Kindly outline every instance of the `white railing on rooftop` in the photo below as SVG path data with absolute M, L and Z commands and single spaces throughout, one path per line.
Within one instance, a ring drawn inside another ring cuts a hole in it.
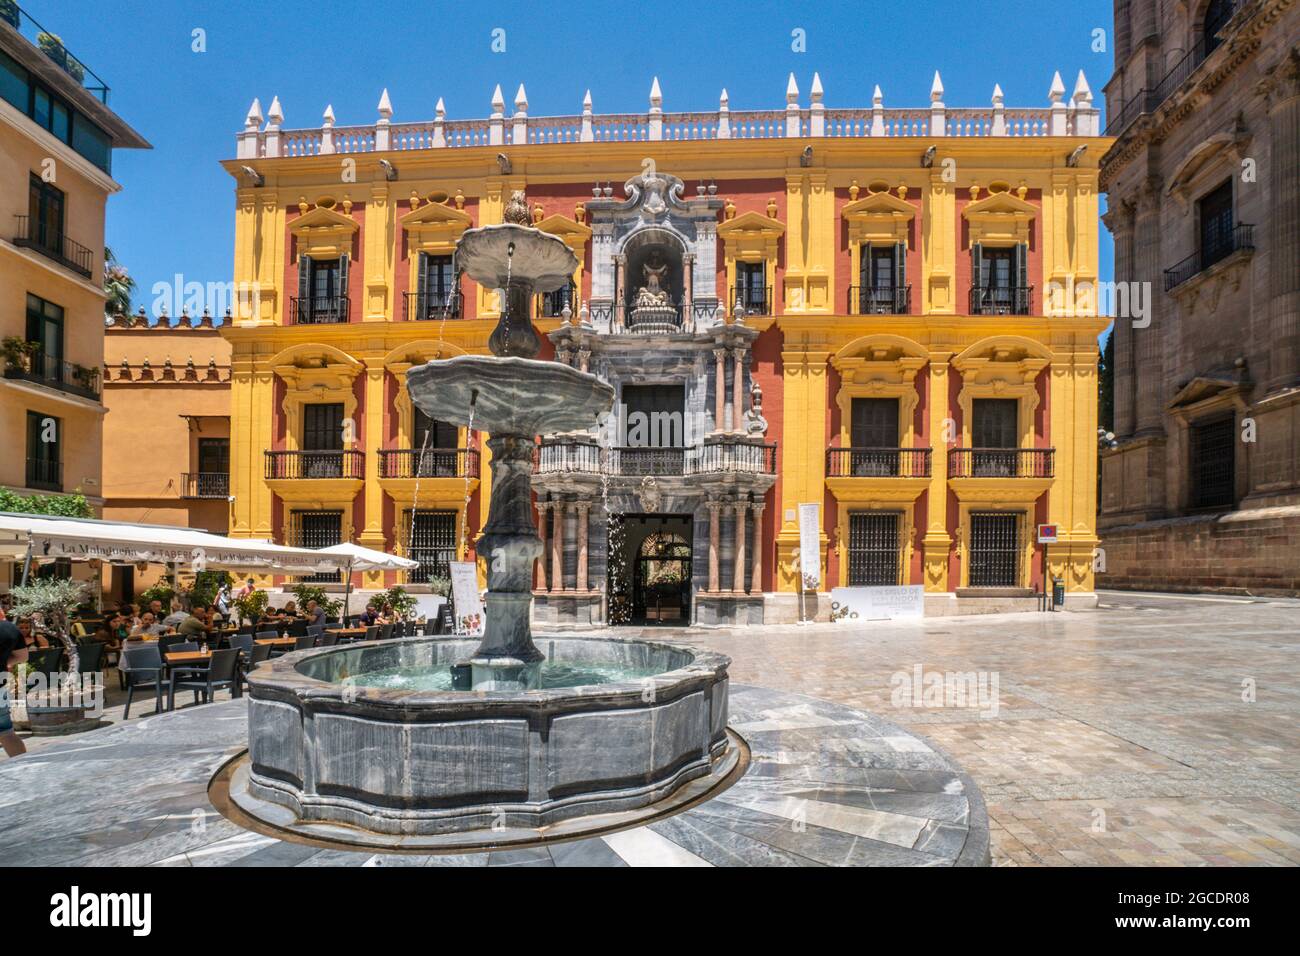
M 513 113 L 507 113 L 499 86 L 492 99 L 492 114 L 485 119 L 447 120 L 441 99 L 434 120 L 411 123 L 393 123 L 387 91 L 381 96 L 378 121 L 368 126 L 335 126 L 332 108 L 327 108 L 322 125 L 313 129 L 282 129 L 283 117 L 278 98 L 273 101 L 264 125 L 258 100 L 251 106 L 243 131 L 237 135 L 237 157 L 247 159 L 467 147 L 618 142 L 685 141 L 728 139 L 916 137 L 1000 137 L 1099 136 L 1100 118 L 1082 72 L 1067 105 L 1059 73 L 1053 78 L 1047 108 L 1004 108 L 1000 87 L 996 88 L 989 108 L 947 108 L 942 101 L 943 86 L 936 72 L 929 107 L 886 109 L 878 87 L 871 108 L 830 109 L 823 105 L 820 79 L 814 74 L 811 106 L 799 106 L 793 75 L 787 88 L 785 109 L 730 111 L 725 90 L 716 111 L 665 113 L 656 80 L 647 113 L 594 114 L 588 93 L 581 114 L 544 117 L 528 117 L 526 95 L 521 85 Z

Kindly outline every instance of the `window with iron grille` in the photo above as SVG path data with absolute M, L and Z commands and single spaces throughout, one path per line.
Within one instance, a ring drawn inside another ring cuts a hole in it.
M 1206 508 L 1232 506 L 1235 502 L 1234 484 L 1236 427 L 1234 418 L 1230 416 L 1205 422 L 1194 423 L 1189 430 L 1190 446 L 1191 502 L 1193 508 Z
M 420 510 L 415 513 L 413 521 L 411 509 L 407 509 L 403 514 L 402 534 L 405 541 L 405 555 L 421 565 L 409 573 L 408 580 L 412 583 L 428 583 L 430 579 L 438 577 L 449 578 L 449 562 L 456 560 L 456 543 L 457 511 L 444 511 Z
M 1021 515 L 1017 513 L 972 513 L 970 517 L 969 587 L 1020 587 Z
M 849 515 L 849 549 L 848 582 L 850 586 L 895 586 L 899 584 L 901 563 L 900 534 L 901 513 L 893 512 L 854 512 Z
M 1201 269 L 1205 269 L 1229 255 L 1233 250 L 1233 185 L 1230 178 L 1198 201 L 1200 240 Z
M 293 547 L 316 549 L 333 546 L 342 543 L 342 511 L 292 511 L 290 515 L 289 538 L 288 544 Z M 313 582 L 339 583 L 340 578 L 339 572 L 323 572 L 304 576 L 302 580 Z

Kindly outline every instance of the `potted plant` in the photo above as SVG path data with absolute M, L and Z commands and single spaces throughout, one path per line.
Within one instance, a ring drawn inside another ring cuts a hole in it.
M 3 358 L 7 369 L 13 369 L 24 371 L 30 371 L 30 358 L 37 349 L 37 345 L 18 336 L 7 336 L 0 343 L 0 354 Z
M 234 607 L 241 623 L 246 620 L 251 624 L 256 624 L 269 605 L 269 596 L 265 590 L 255 590 L 248 595 L 234 598 Z
M 304 610 L 309 601 L 314 600 L 324 610 L 327 617 L 336 617 L 343 606 L 343 602 L 336 599 L 330 599 L 324 589 L 317 585 L 299 583 L 292 587 L 299 610 Z
M 165 615 L 170 613 L 171 602 L 176 593 L 174 588 L 167 580 L 160 580 L 148 588 L 139 595 L 139 601 L 144 609 L 148 608 L 152 601 L 156 600 L 160 602 Z
M 79 676 L 79 656 L 77 644 L 69 633 L 68 614 L 88 596 L 88 583 L 69 579 L 41 579 L 26 585 L 13 586 L 14 616 L 40 615 L 48 628 L 63 645 L 68 659 L 68 674 Z M 87 716 L 87 704 L 93 708 L 96 702 L 92 699 L 88 700 L 82 686 L 78 683 L 69 688 L 47 687 L 44 695 L 27 696 L 27 713 L 32 733 L 39 735 L 63 734 L 89 729 L 98 725 L 98 716 Z
M 20 26 L 20 10 L 15 0 L 0 0 L 0 19 L 8 23 L 17 30 Z
M 69 54 L 58 35 L 40 31 L 37 36 L 37 45 L 46 55 L 79 82 L 84 79 L 84 68 L 75 58 Z

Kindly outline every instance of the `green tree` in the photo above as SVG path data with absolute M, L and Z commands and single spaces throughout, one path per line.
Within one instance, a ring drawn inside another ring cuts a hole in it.
M 1113 431 L 1115 420 L 1114 395 L 1114 326 L 1107 335 L 1104 344 L 1099 351 L 1098 387 L 1099 415 L 1099 425 L 1107 431 Z

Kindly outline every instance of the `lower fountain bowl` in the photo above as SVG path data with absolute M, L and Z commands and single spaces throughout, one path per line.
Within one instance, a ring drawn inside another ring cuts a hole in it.
M 296 652 L 261 665 L 249 675 L 249 795 L 291 810 L 300 821 L 343 824 L 386 834 L 439 834 L 494 827 L 542 827 L 581 816 L 632 810 L 660 801 L 689 781 L 708 774 L 727 748 L 728 657 L 680 646 L 608 639 L 550 638 L 538 642 L 552 667 L 644 675 L 616 682 L 513 692 L 468 692 L 394 687 L 393 674 L 438 673 L 472 656 L 478 642 L 461 638 L 415 638 Z

